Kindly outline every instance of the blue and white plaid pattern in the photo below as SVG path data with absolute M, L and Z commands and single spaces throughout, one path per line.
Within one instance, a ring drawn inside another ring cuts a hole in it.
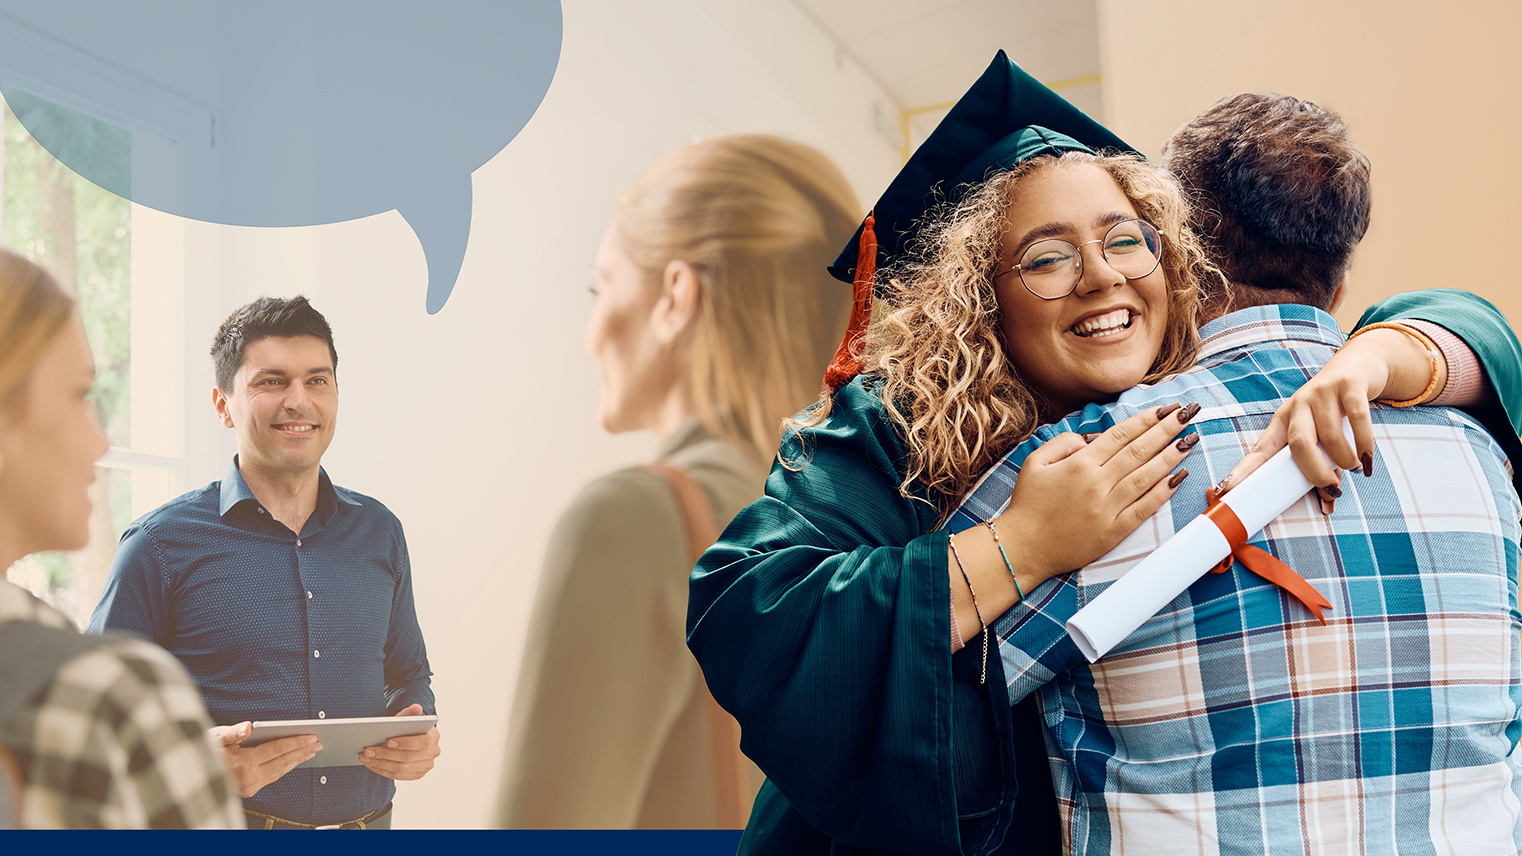
M 1328 359 L 1344 339 L 1330 316 L 1307 306 L 1273 306 L 1239 311 L 1205 326 L 1199 366 L 1153 387 L 1133 389 L 1107 408 L 1094 406 L 1038 433 L 990 471 L 952 518 L 951 529 L 962 530 L 1003 511 L 1024 456 L 1057 433 L 1100 431 L 1141 410 L 1172 402 L 1202 404 L 1192 426 L 1202 437 L 1184 464 L 1191 473 L 1169 504 L 1107 555 L 1077 572 L 1047 581 L 993 624 L 1012 702 L 1038 691 L 1068 847 L 1072 853 L 1517 853 L 1522 835 L 1518 745 L 1522 688 L 1517 601 L 1519 506 L 1500 448 L 1475 420 L 1449 408 L 1375 408 L 1376 468 L 1372 478 L 1348 474 L 1334 516 L 1325 517 L 1310 494 L 1249 541 L 1286 561 L 1333 603 L 1325 627 L 1281 590 L 1236 566 L 1227 574 L 1205 576 L 1097 664 L 1088 664 L 1064 631 L 1065 620 L 1205 508 L 1204 493 L 1237 463 L 1280 404 Z

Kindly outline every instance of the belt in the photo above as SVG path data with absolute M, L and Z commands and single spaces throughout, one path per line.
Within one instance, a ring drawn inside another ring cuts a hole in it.
M 356 819 L 339 823 L 318 825 L 293 821 L 244 808 L 243 811 L 248 817 L 262 821 L 264 830 L 281 829 L 366 829 L 368 824 L 386 816 L 392 808 L 392 803 L 389 802 L 384 806 Z

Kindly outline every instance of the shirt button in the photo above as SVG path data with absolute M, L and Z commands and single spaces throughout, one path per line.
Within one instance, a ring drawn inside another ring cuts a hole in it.
M 311 591 L 307 591 L 307 593 L 306 594 L 309 600 L 313 599 L 314 595 Z
M 315 650 L 314 648 L 314 652 L 313 654 L 314 658 L 320 658 L 320 650 Z
M 327 782 L 327 778 L 326 776 L 322 776 L 321 778 L 320 776 L 320 783 L 325 785 Z
M 297 539 L 296 544 L 297 547 L 301 547 L 302 543 L 301 539 Z
M 325 711 L 319 711 L 318 714 L 318 718 L 321 719 L 325 719 Z
M 256 509 L 258 513 L 262 515 L 266 513 L 264 508 L 260 507 Z

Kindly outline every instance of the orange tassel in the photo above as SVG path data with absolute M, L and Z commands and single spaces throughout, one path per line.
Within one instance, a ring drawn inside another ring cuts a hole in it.
M 868 212 L 859 243 L 858 260 L 853 287 L 853 308 L 846 333 L 826 372 L 822 395 L 831 395 L 862 372 L 862 363 L 858 348 L 870 320 L 875 278 L 877 251 L 873 212 Z

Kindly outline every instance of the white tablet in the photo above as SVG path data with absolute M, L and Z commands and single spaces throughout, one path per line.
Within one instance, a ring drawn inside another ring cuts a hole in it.
M 438 717 L 434 715 L 421 715 L 252 722 L 251 734 L 242 745 L 252 746 L 280 738 L 308 734 L 316 735 L 323 748 L 312 758 L 300 764 L 298 768 L 345 766 L 360 766 L 359 754 L 367 747 L 382 746 L 391 738 L 421 735 L 436 725 Z

